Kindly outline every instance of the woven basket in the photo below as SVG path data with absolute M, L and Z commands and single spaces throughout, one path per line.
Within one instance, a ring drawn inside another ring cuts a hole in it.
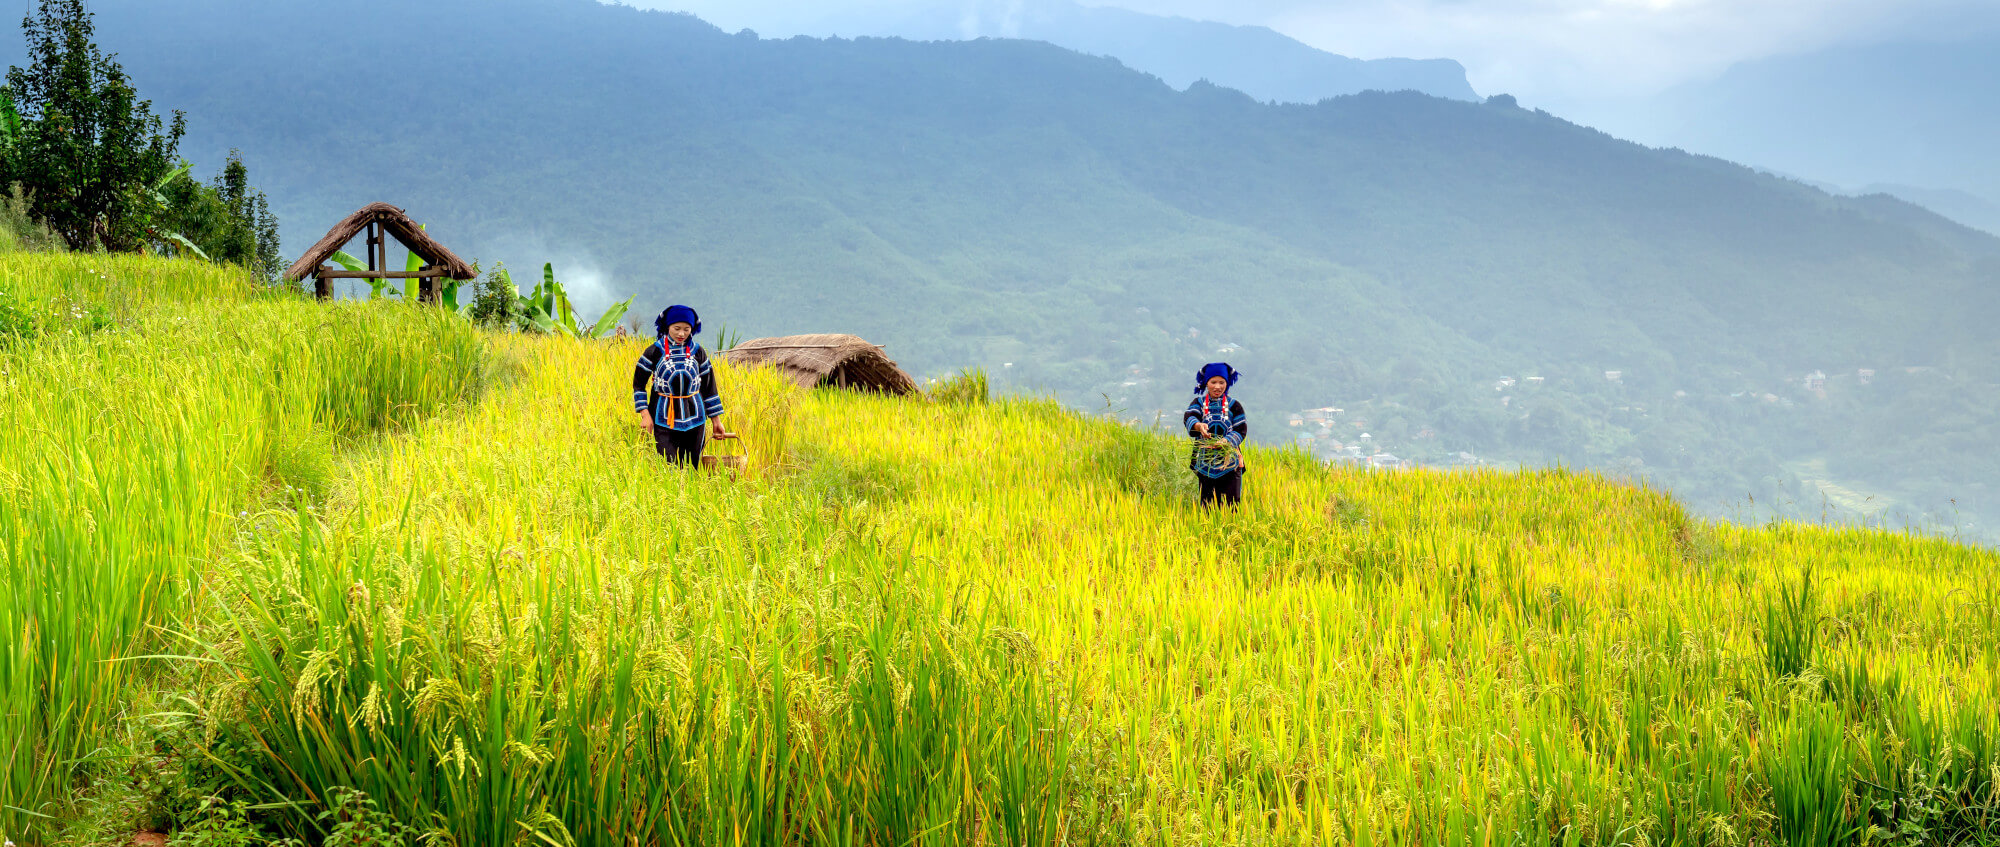
M 720 468 L 731 470 L 740 473 L 748 467 L 747 445 L 741 435 L 733 439 L 711 441 L 712 446 L 733 442 L 737 444 L 739 452 L 727 455 L 720 455 L 704 452 L 701 458 L 702 468 L 709 470 Z

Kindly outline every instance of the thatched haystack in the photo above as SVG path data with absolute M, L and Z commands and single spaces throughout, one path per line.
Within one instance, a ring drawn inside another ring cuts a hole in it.
M 813 334 L 749 340 L 722 354 L 725 360 L 738 365 L 769 365 L 777 368 L 803 387 L 829 385 L 901 395 L 916 393 L 920 390 L 914 379 L 886 356 L 881 347 L 853 335 L 839 334 Z

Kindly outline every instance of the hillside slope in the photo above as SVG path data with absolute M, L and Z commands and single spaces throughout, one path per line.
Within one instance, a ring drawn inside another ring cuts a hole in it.
M 1541 113 L 1406 94 L 1349 96 L 1318 105 L 1271 106 L 1211 85 L 1180 91 L 1109 61 L 1025 41 L 759 40 L 677 16 L 574 0 L 355 2 L 332 27 L 309 4 L 208 0 L 176 5 L 100 0 L 103 35 L 155 99 L 196 116 L 191 153 L 215 162 L 226 144 L 242 147 L 298 246 L 360 204 L 385 199 L 404 204 L 461 253 L 532 268 L 547 260 L 606 281 L 592 306 L 637 292 L 640 312 L 687 300 L 718 322 L 755 335 L 838 329 L 868 336 L 924 376 L 981 364 L 1009 386 L 1048 391 L 1077 407 L 1122 409 L 1140 419 L 1184 403 L 1185 373 L 1223 356 L 1251 375 L 1240 390 L 1261 416 L 1255 438 L 1305 437 L 1326 454 L 1380 449 L 1425 462 L 1573 463 L 1651 479 L 1719 515 L 1744 506 L 1817 516 L 1821 486 L 1791 468 L 1823 460 L 1829 481 L 1895 506 L 1880 515 L 1979 532 L 2000 525 L 2000 458 L 1989 450 L 2000 372 L 1987 328 L 2000 318 L 2000 242 L 1904 205 L 1835 196 L 1724 162 L 1629 144 Z M 1327 429 L 1288 431 L 1284 416 L 1326 406 L 1347 410 Z M 419 49 L 379 37 L 382 32 L 452 33 Z M 371 84 L 356 68 L 394 68 L 398 85 Z M 315 33 L 314 50 L 293 49 L 299 32 Z
M 48 333 L 0 349 L 0 440 L 0 575 L 22 590 L 0 593 L 0 734 L 0 750 L 0 835 L 25 846 L 128 838 L 135 826 L 315 837 L 322 811 L 462 843 L 910 844 L 1483 844 L 1608 832 L 1651 842 L 1772 841 L 1872 827 L 1950 839 L 1993 832 L 2000 758 L 2000 555 L 1932 538 L 1791 525 L 1749 529 L 1702 523 L 1661 494 L 1574 472 L 1372 473 L 1323 467 L 1298 452 L 1252 449 L 1244 507 L 1219 514 L 1195 509 L 1180 442 L 1023 398 L 960 405 L 796 388 L 770 371 L 720 370 L 723 397 L 752 457 L 747 477 L 697 474 L 662 463 L 633 424 L 625 385 L 639 345 L 473 333 L 464 322 L 391 303 L 321 305 L 263 293 L 194 265 L 102 256 L 0 257 L 0 272 Z M 149 400 L 108 415 L 97 395 Z M 105 367 L 138 349 L 149 369 Z

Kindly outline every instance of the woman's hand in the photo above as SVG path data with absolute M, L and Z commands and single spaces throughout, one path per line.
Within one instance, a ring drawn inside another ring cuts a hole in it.
M 1208 425 L 1204 422 L 1198 421 L 1195 425 L 1196 430 L 1202 438 L 1207 438 L 1211 437 Z
M 642 410 L 636 413 L 636 419 L 639 426 L 643 431 L 650 432 L 653 427 L 653 423 L 648 412 Z
M 727 431 L 718 421 L 712 424 L 713 437 L 717 440 L 728 440 L 738 438 L 736 434 Z

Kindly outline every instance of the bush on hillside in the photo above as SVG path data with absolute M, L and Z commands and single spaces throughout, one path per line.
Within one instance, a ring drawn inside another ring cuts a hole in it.
M 0 196 L 0 252 L 27 251 L 37 252 L 61 249 L 63 242 L 53 231 L 33 217 L 31 213 L 31 199 L 20 183 L 14 183 L 6 194 Z
M 963 370 L 953 377 L 930 385 L 926 393 L 930 400 L 942 403 L 960 405 L 985 404 L 990 400 L 989 380 L 984 369 L 972 368 Z
M 0 290 L 0 349 L 4 349 L 15 342 L 32 339 L 39 333 L 39 323 L 33 314 L 16 301 L 15 297 L 4 290 Z

